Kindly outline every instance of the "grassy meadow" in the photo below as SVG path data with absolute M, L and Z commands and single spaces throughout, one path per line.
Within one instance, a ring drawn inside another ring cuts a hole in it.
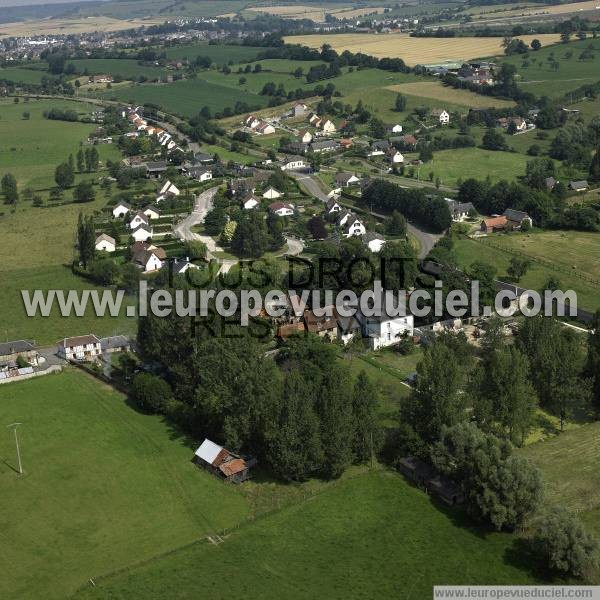
M 158 417 L 140 414 L 129 406 L 122 395 L 79 371 L 69 370 L 61 374 L 0 386 L 0 422 L 5 423 L 22 422 L 20 437 L 24 476 L 16 477 L 14 439 L 5 433 L 0 440 L 0 482 L 4 507 L 0 521 L 3 550 L 1 559 L 0 597 L 32 599 L 38 598 L 61 599 L 69 596 L 90 577 L 147 559 L 235 524 L 248 514 L 248 505 L 237 489 L 226 485 L 191 464 L 194 444 L 174 431 Z
M 533 262 L 525 275 L 519 282 L 519 286 L 542 291 L 550 277 L 558 278 L 562 289 L 573 289 L 577 294 L 579 307 L 592 311 L 600 308 L 600 286 L 576 276 L 576 272 L 582 273 L 588 277 L 592 275 L 579 266 L 576 271 L 565 265 L 564 259 L 554 247 L 552 241 L 544 242 L 544 237 L 552 231 L 534 234 L 541 237 L 537 242 L 537 256 L 543 257 L 544 263 Z M 478 261 L 493 265 L 497 268 L 497 275 L 500 279 L 505 278 L 510 259 L 514 256 L 522 257 L 522 253 L 518 248 L 519 240 L 507 241 L 513 238 L 527 237 L 523 234 L 512 234 L 508 236 L 500 234 L 480 241 L 465 238 L 456 240 L 454 249 L 460 267 L 465 268 Z M 570 252 L 577 252 L 578 244 L 577 239 L 581 236 L 584 241 L 587 236 L 597 236 L 600 242 L 600 234 L 587 234 L 580 232 L 565 232 L 565 236 L 572 236 L 574 249 Z M 595 246 L 595 240 L 590 247 L 583 241 L 584 249 L 580 256 L 578 252 L 576 265 L 589 261 L 590 248 Z M 512 250 L 509 245 L 506 252 L 500 249 L 506 243 L 516 244 Z
M 77 102 L 54 100 L 40 100 L 30 99 L 27 103 L 22 99 L 18 104 L 8 101 L 0 101 L 0 177 L 9 172 L 15 175 L 20 188 L 30 187 L 35 190 L 47 189 L 54 186 L 54 171 L 56 166 L 67 159 L 69 154 L 76 154 L 81 144 L 96 126 L 90 123 L 68 122 L 44 119 L 43 112 L 53 107 L 74 110 L 81 115 L 88 115 L 98 107 Z M 119 151 L 111 145 L 97 145 L 101 161 L 119 158 Z M 22 118 L 25 111 L 30 113 L 30 119 Z
M 68 61 L 74 65 L 78 72 L 85 72 L 91 75 L 100 74 L 109 74 L 115 76 L 120 76 L 124 79 L 136 79 L 140 76 L 144 76 L 148 78 L 159 78 L 165 75 L 168 71 L 166 68 L 158 66 L 141 64 L 135 59 L 74 59 Z
M 49 76 L 49 72 L 38 69 L 32 69 L 20 67 L 8 67 L 6 68 L 0 68 L 0 81 L 4 80 L 17 83 L 37 85 L 40 84 L 44 76 Z
M 226 64 L 233 60 L 234 63 L 254 61 L 260 53 L 266 50 L 262 47 L 257 47 L 237 45 L 213 44 L 196 44 L 192 45 L 178 45 L 168 48 L 160 48 L 165 51 L 166 55 L 169 60 L 187 59 L 192 60 L 199 56 L 211 58 L 216 64 Z
M 195 597 L 199 584 L 210 598 L 221 600 L 250 596 L 263 599 L 362 598 L 399 598 L 417 600 L 430 597 L 434 584 L 483 584 L 492 581 L 496 584 L 540 584 L 536 576 L 523 567 L 523 557 L 513 536 L 488 532 L 472 526 L 460 512 L 435 505 L 431 499 L 392 472 L 375 470 L 366 474 L 342 480 L 311 499 L 287 508 L 237 529 L 219 545 L 200 543 L 144 565 L 96 582 L 96 588 L 89 587 L 76 598 L 97 599 L 142 597 L 149 600 L 168 597 L 174 600 Z

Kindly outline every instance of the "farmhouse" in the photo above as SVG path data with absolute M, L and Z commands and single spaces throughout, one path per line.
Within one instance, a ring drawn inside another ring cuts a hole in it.
M 408 149 L 412 149 L 416 148 L 418 142 L 417 138 L 413 135 L 403 135 L 393 139 L 394 143 L 398 143 L 402 145 L 402 147 Z
M 252 193 L 251 193 L 242 198 L 242 204 L 243 208 L 247 210 L 252 209 L 260 205 L 260 200 Z
M 581 180 L 577 181 L 570 181 L 568 185 L 569 189 L 573 191 L 579 192 L 583 192 L 587 190 L 588 190 L 589 186 L 588 182 L 585 180 Z
M 404 130 L 403 129 L 402 125 L 398 124 L 389 124 L 385 126 L 385 130 L 387 134 L 393 134 L 400 133 Z
M 352 185 L 360 183 L 360 178 L 354 174 L 345 172 L 339 172 L 341 173 L 336 173 L 335 178 L 336 185 L 340 187 L 348 187 Z
M 523 118 L 519 117 L 506 117 L 508 118 L 503 117 L 496 120 L 499 127 L 506 129 L 508 129 L 512 122 L 516 128 L 517 132 L 527 131 L 527 123 Z
M 525 212 L 512 209 L 505 209 L 504 215 L 507 220 L 507 227 L 511 229 L 520 229 L 525 221 L 530 228 L 532 226 L 533 222 L 530 216 Z
M 106 234 L 102 233 L 96 238 L 95 243 L 95 249 L 98 251 L 102 251 L 111 253 L 116 251 L 116 243 L 115 239 L 111 237 Z
M 263 198 L 272 199 L 277 199 L 283 196 L 284 194 L 280 192 L 271 186 L 270 186 L 263 192 L 262 196 Z
M 333 140 L 321 140 L 319 141 L 315 141 L 311 143 L 310 147 L 312 151 L 316 153 L 327 152 L 335 151 L 339 149 L 339 145 L 337 141 Z
M 363 243 L 368 247 L 371 252 L 375 253 L 379 252 L 385 243 L 385 238 L 381 235 L 377 233 L 373 232 L 366 232 L 363 238 Z
M 373 350 L 392 345 L 398 342 L 401 337 L 405 335 L 412 336 L 414 328 L 414 319 L 412 315 L 391 317 L 384 313 L 380 316 L 365 316 L 360 310 L 356 314 L 357 319 L 361 325 L 362 335 L 369 340 L 369 345 Z
M 102 355 L 101 342 L 95 335 L 91 334 L 90 335 L 67 338 L 65 338 L 58 343 L 58 355 L 66 360 L 93 361 L 97 360 Z
M 261 121 L 256 116 L 252 115 L 248 115 L 244 120 L 244 125 L 249 128 L 253 129 L 257 127 Z
M 110 354 L 120 352 L 128 352 L 131 348 L 131 344 L 128 338 L 122 335 L 118 335 L 100 339 L 101 347 L 103 353 L 108 353 Z
M 474 210 L 473 204 L 469 202 L 467 203 L 461 203 L 449 198 L 445 198 L 448 203 L 448 207 L 452 216 L 452 220 L 456 222 L 461 222 L 467 217 L 469 212 Z
M 34 366 L 38 366 L 39 355 L 35 347 L 30 341 L 22 340 L 16 340 L 3 343 L 0 343 L 0 367 L 14 364 L 19 356 L 26 360 L 30 364 Z
M 444 109 L 436 108 L 432 109 L 430 113 L 431 117 L 437 120 L 442 124 L 448 124 L 450 120 L 450 114 Z
M 114 78 L 110 75 L 104 74 L 100 74 L 102 75 L 93 75 L 89 77 L 89 83 L 97 84 L 102 83 L 112 83 Z
M 132 253 L 132 263 L 141 269 L 145 273 L 154 272 L 159 270 L 163 267 L 163 262 L 166 258 L 166 253 L 162 248 L 152 247 L 152 249 L 140 249 L 139 251 Z
M 153 236 L 153 229 L 147 225 L 143 224 L 136 229 L 131 233 L 132 236 L 136 242 L 140 241 L 145 242 Z
M 314 333 L 320 337 L 327 338 L 333 341 L 337 336 L 337 323 L 333 311 L 333 306 L 331 306 L 322 308 L 319 312 L 331 312 L 331 316 L 323 315 L 318 317 L 312 310 L 306 310 L 304 313 L 304 321 L 307 329 L 310 333 Z
M 262 135 L 267 135 L 275 133 L 276 130 L 274 126 L 269 123 L 265 121 L 261 121 L 254 129 L 257 134 Z
M 505 216 L 498 216 L 485 219 L 481 222 L 481 231 L 485 233 L 491 233 L 503 230 L 507 228 L 508 221 Z
M 151 205 L 149 205 L 143 209 L 143 214 L 150 220 L 155 220 L 160 218 L 160 212 L 155 208 Z
M 303 169 L 307 166 L 305 162 L 303 157 L 299 156 L 288 156 L 283 159 L 281 165 L 281 170 L 292 170 Z
M 216 475 L 228 481 L 236 483 L 241 483 L 249 478 L 250 461 L 248 462 L 239 456 L 231 452 L 209 440 L 205 439 L 195 453 L 196 460 L 199 465 Z
M 149 219 L 147 215 L 142 212 L 137 212 L 131 220 L 129 224 L 129 228 L 133 230 L 137 228 L 142 225 L 149 225 Z
M 293 205 L 280 202 L 276 202 L 269 205 L 269 210 L 273 213 L 279 216 L 289 216 L 294 214 L 294 207 Z
M 128 214 L 131 209 L 131 206 L 125 202 L 121 201 L 113 208 L 112 214 L 114 218 L 120 218 Z
M 326 205 L 326 213 L 329 215 L 337 213 L 342 211 L 342 206 L 333 198 L 332 198 L 327 201 Z

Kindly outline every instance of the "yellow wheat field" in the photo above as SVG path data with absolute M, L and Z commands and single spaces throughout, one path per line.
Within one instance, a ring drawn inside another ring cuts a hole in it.
M 344 18 L 351 19 L 370 14 L 378 14 L 384 12 L 384 7 L 371 7 L 359 8 L 345 7 L 332 9 L 314 6 L 296 5 L 287 5 L 283 6 L 261 6 L 248 8 L 247 10 L 255 12 L 262 12 L 289 19 L 310 19 L 316 22 L 323 22 L 327 14 L 335 15 L 338 18 L 343 19 Z
M 98 31 L 117 31 L 163 23 L 164 19 L 157 18 L 124 20 L 107 17 L 81 17 L 74 19 L 46 19 L 0 24 L 0 36 L 18 36 L 41 35 L 73 34 Z
M 344 34 L 332 35 L 323 35 L 288 36 L 284 39 L 287 43 L 300 44 L 319 49 L 324 44 L 330 44 L 338 53 L 347 50 L 354 52 L 362 52 L 379 58 L 392 57 L 402 58 L 409 66 L 448 61 L 457 61 L 503 54 L 502 41 L 501 37 L 487 38 L 472 37 L 446 38 L 423 38 L 411 37 L 407 34 Z M 545 46 L 559 41 L 559 34 L 540 34 L 519 36 L 527 45 L 536 37 Z
M 407 95 L 412 95 L 437 100 L 441 103 L 447 103 L 466 106 L 470 108 L 486 108 L 490 107 L 501 108 L 514 106 L 514 102 L 476 94 L 467 90 L 456 89 L 445 86 L 439 81 L 432 82 L 418 82 L 392 85 L 385 88 L 389 90 Z

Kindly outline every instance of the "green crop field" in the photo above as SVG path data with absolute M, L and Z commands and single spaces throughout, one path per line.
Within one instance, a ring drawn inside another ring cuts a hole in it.
M 574 41 L 567 44 L 561 44 L 545 47 L 536 52 L 531 51 L 525 56 L 512 56 L 501 60 L 516 65 L 520 78 L 520 85 L 522 89 L 540 96 L 560 97 L 577 88 L 587 83 L 593 83 L 600 80 L 600 41 L 592 39 L 580 41 Z M 594 58 L 580 59 L 580 54 L 589 48 Z M 552 59 L 556 60 L 559 66 L 557 71 L 553 66 Z
M 564 234 L 574 240 L 581 236 L 583 251 L 578 251 L 578 242 L 574 241 L 569 253 L 572 264 L 565 268 L 568 262 L 553 245 L 551 240 L 554 233 L 560 237 L 561 233 L 551 232 L 534 234 L 541 237 L 531 255 L 540 257 L 543 253 L 544 263 L 533 262 L 526 274 L 518 284 L 522 287 L 541 291 L 550 277 L 557 278 L 563 290 L 572 289 L 577 293 L 578 305 L 582 308 L 593 311 L 600 308 L 600 286 L 578 276 L 577 273 L 581 273 L 587 278 L 592 275 L 582 266 L 589 263 L 593 249 L 600 240 L 600 234 L 588 234 L 580 232 L 569 232 Z M 523 237 L 526 244 L 526 234 L 514 234 L 508 235 L 499 234 L 480 241 L 465 238 L 456 240 L 454 250 L 457 256 L 459 266 L 465 268 L 478 261 L 493 265 L 497 268 L 498 278 L 507 278 L 506 273 L 510 260 L 514 256 L 523 257 L 522 252 L 519 248 L 519 238 Z M 504 251 L 500 248 L 506 248 L 511 251 Z M 569 243 L 560 242 L 563 246 Z M 546 240 L 544 244 L 544 236 L 548 236 Z
M 168 59 L 172 60 L 185 58 L 191 60 L 199 56 L 208 57 L 213 60 L 216 64 L 226 64 L 233 60 L 234 63 L 254 61 L 260 53 L 265 51 L 265 48 L 239 45 L 198 44 L 196 45 L 180 45 L 165 49 L 166 54 Z
M 420 600 L 431 597 L 433 584 L 471 584 L 537 584 L 536 577 L 522 567 L 523 559 L 512 536 L 487 532 L 471 526 L 461 513 L 435 505 L 425 494 L 405 483 L 401 477 L 386 471 L 374 471 L 364 475 L 342 481 L 311 500 L 288 508 L 238 529 L 217 546 L 202 543 L 139 567 L 96 582 L 96 586 L 78 594 L 78 598 L 163 598 L 180 599 L 196 597 L 200 586 L 205 593 L 216 600 L 247 597 L 266 599 L 353 598 L 401 598 L 405 600 Z
M 581 426 L 544 441 L 533 444 L 518 452 L 528 458 L 541 469 L 546 485 L 546 493 L 550 503 L 563 505 L 575 511 L 583 511 L 581 516 L 593 529 L 596 534 L 600 534 L 600 474 L 597 467 L 600 456 L 600 423 L 596 422 Z
M 241 494 L 194 466 L 191 461 L 193 444 L 176 433 L 158 417 L 142 415 L 129 406 L 122 395 L 80 372 L 68 370 L 62 374 L 47 376 L 31 381 L 0 386 L 0 421 L 5 424 L 21 421 L 20 439 L 25 476 L 17 477 L 15 470 L 16 459 L 13 438 L 5 433 L 0 440 L 0 480 L 3 510 L 0 519 L 3 547 L 1 562 L 0 596 L 6 598 L 65 598 L 92 577 L 181 546 L 222 528 L 231 526 L 247 515 L 248 507 Z
M 76 59 L 68 61 L 74 65 L 78 72 L 85 72 L 91 75 L 96 74 L 109 74 L 115 76 L 120 76 L 124 79 L 136 79 L 140 76 L 144 76 L 151 79 L 155 78 L 159 78 L 167 73 L 167 69 L 159 66 L 139 64 L 137 60 L 133 59 Z
M 49 76 L 48 72 L 43 70 L 35 69 L 12 67 L 0 68 L 0 80 L 5 80 L 7 81 L 25 84 L 31 84 L 35 85 L 40 84 L 44 76 Z
M 227 107 L 233 108 L 237 101 L 245 102 L 252 106 L 263 107 L 267 105 L 268 98 L 247 92 L 242 89 L 237 89 L 227 86 L 208 82 L 200 77 L 196 79 L 192 79 L 166 84 L 143 84 L 106 91 L 103 95 L 108 98 L 113 98 L 126 102 L 131 101 L 135 103 L 153 103 L 168 111 L 186 116 L 192 116 L 198 113 L 202 107 L 207 106 L 213 111 L 220 111 Z
M 96 126 L 90 123 L 68 122 L 44 119 L 43 112 L 53 107 L 74 110 L 83 115 L 89 115 L 95 107 L 83 103 L 57 100 L 40 100 L 30 99 L 28 103 L 23 101 L 18 104 L 6 101 L 0 102 L 0 177 L 9 172 L 14 174 L 21 188 L 46 189 L 54 185 L 54 169 L 60 163 L 65 161 L 70 153 L 75 154 L 82 143 Z M 111 145 L 99 145 L 97 148 L 103 161 L 109 158 L 116 159 L 119 155 L 118 150 Z M 27 121 L 22 116 L 24 112 L 30 112 L 30 117 Z

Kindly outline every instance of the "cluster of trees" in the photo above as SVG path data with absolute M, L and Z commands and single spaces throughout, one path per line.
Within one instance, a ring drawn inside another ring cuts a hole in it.
M 338 477 L 351 463 L 369 460 L 379 447 L 381 436 L 376 417 L 377 392 L 365 374 L 361 374 L 353 386 L 348 371 L 338 362 L 335 348 L 312 336 L 293 338 L 275 360 L 265 356 L 263 347 L 244 330 L 233 328 L 236 337 L 190 336 L 190 321 L 176 318 L 162 319 L 147 317 L 140 320 L 138 339 L 143 358 L 162 365 L 169 387 L 154 385 L 157 381 L 146 375 L 134 384 L 134 399 L 147 410 L 163 413 L 180 423 L 198 437 L 208 436 L 234 451 L 251 453 L 283 479 L 297 481 L 316 475 L 328 478 Z M 223 377 L 224 372 L 235 376 Z
M 582 123 L 570 123 L 562 127 L 557 133 L 550 145 L 549 153 L 551 157 L 562 161 L 568 166 L 592 171 L 592 153 L 596 151 L 600 146 L 600 118 L 596 117 L 591 120 L 587 126 Z
M 4 198 L 5 204 L 13 205 L 17 203 L 19 196 L 18 188 L 17 183 L 15 176 L 11 173 L 6 173 L 2 178 L 0 182 L 0 189 Z
M 403 214 L 405 218 L 412 220 L 436 232 L 441 232 L 447 229 L 451 224 L 451 215 L 446 201 L 439 197 L 429 196 L 421 189 L 407 189 L 383 180 L 376 180 L 363 191 L 360 201 L 363 206 L 386 212 L 398 211 Z
M 325 79 L 328 79 L 336 77 L 340 75 L 341 71 L 339 63 L 335 62 L 325 65 L 315 65 L 311 66 L 306 76 L 307 83 L 311 83 Z
M 43 112 L 44 118 L 51 120 L 57 120 L 71 122 L 75 122 L 79 120 L 78 115 L 76 111 L 71 109 L 66 109 L 52 108 Z
M 231 240 L 231 249 L 238 256 L 245 258 L 259 258 L 268 250 L 274 251 L 279 249 L 286 243 L 283 234 L 283 219 L 270 212 L 265 222 L 263 214 L 257 211 L 244 211 L 238 220 Z
M 510 182 L 503 180 L 493 184 L 487 180 L 468 179 L 461 183 L 458 196 L 459 202 L 471 202 L 481 214 L 501 214 L 508 208 L 525 211 L 531 216 L 536 226 L 551 228 L 568 228 L 586 231 L 597 231 L 600 227 L 600 212 L 590 206 L 574 205 L 569 207 L 565 206 L 563 201 L 567 191 L 564 183 L 558 183 L 551 192 L 546 191 L 545 178 L 554 175 L 554 162 L 543 159 L 533 159 L 528 165 L 524 182 Z

